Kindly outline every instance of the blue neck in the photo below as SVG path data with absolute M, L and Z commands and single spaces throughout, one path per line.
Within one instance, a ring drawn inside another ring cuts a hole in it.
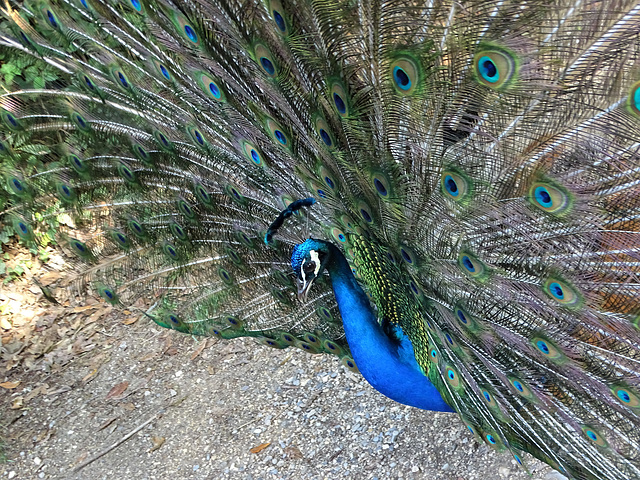
M 422 409 L 449 412 L 454 411 L 444 401 L 440 394 L 427 377 L 422 372 L 416 361 L 411 343 L 407 337 L 403 334 L 399 345 L 388 337 L 378 323 L 375 315 L 371 308 L 368 298 L 356 281 L 346 260 L 340 250 L 332 244 L 328 244 L 331 256 L 327 269 L 330 275 L 334 292 L 342 318 L 347 340 L 355 362 L 363 376 L 376 390 L 397 402 Z

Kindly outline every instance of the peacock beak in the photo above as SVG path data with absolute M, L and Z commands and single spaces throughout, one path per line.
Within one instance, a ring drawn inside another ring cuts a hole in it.
M 298 298 L 301 302 L 306 303 L 308 293 L 313 283 L 313 277 L 307 281 L 301 279 L 297 279 L 297 288 Z

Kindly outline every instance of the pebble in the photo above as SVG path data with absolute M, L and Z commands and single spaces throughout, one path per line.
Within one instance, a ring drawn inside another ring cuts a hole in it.
M 34 460 L 33 459 L 35 465 L 38 466 L 42 463 L 42 461 L 39 457 L 35 457 Z
M 8 479 L 12 479 L 16 476 L 16 472 L 14 471 L 10 471 L 8 475 Z

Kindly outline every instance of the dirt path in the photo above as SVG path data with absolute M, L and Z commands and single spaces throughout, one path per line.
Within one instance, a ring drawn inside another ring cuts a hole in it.
M 7 444 L 8 463 L 0 465 L 0 479 L 245 479 L 395 479 L 466 480 L 481 479 L 546 480 L 563 478 L 529 457 L 530 477 L 507 452 L 497 453 L 476 441 L 454 415 L 421 411 L 396 404 L 371 389 L 362 378 L 345 370 L 334 357 L 307 354 L 295 349 L 273 350 L 248 340 L 221 341 L 197 339 L 156 327 L 150 320 L 114 310 L 95 300 L 81 305 L 51 305 L 26 279 L 9 282 L 0 293 L 0 331 L 2 335 L 2 356 L 0 362 L 0 400 L 2 434 Z M 90 459 L 122 440 L 119 445 L 91 463 Z M 39 264 L 26 273 L 43 276 Z

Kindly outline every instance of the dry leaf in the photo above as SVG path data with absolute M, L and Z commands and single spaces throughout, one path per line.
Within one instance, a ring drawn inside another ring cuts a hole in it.
M 165 437 L 153 436 L 152 435 L 151 440 L 153 446 L 148 450 L 148 454 L 160 448 L 165 442 Z
M 106 397 L 106 400 L 108 400 L 118 396 L 122 395 L 129 385 L 129 382 L 125 381 L 114 386 L 109 392 Z
M 61 278 L 61 274 L 58 272 L 54 271 L 50 271 L 40 276 L 39 281 L 43 286 L 47 286 Z
M 108 305 L 104 306 L 100 309 L 90 315 L 85 324 L 89 324 L 94 322 L 96 321 L 106 314 L 110 313 L 112 309 L 112 305 Z
M 12 382 L 6 382 L 0 383 L 0 387 L 7 389 L 13 389 L 17 387 L 21 382 L 19 381 L 14 381 Z
M 267 442 L 269 443 L 263 443 L 257 446 L 250 449 L 250 452 L 255 454 L 259 453 L 263 450 L 269 446 L 270 446 L 271 442 Z
M 140 316 L 132 316 L 122 321 L 123 324 L 126 325 L 131 325 L 139 320 Z
M 97 305 L 84 305 L 82 306 L 78 306 L 73 309 L 73 312 L 76 313 L 84 312 L 84 311 L 97 308 Z
M 18 397 L 14 399 L 10 408 L 13 409 L 18 409 L 22 408 L 24 404 L 24 400 L 23 397 Z
M 192 361 L 204 350 L 207 345 L 207 341 L 205 338 L 191 356 L 190 359 Z
M 165 354 L 171 356 L 175 355 L 179 352 L 177 348 L 175 347 L 171 347 L 165 351 Z

